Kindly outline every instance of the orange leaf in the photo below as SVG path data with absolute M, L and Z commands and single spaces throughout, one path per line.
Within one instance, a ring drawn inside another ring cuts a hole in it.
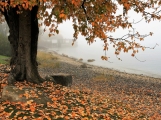
M 51 34 L 47 35 L 50 37 L 53 35 Z
M 142 38 L 140 38 L 140 41 L 145 40 Z
M 134 57 L 136 55 L 133 53 L 130 55 Z
M 32 103 L 30 106 L 31 113 L 32 111 L 33 113 L 36 109 L 36 103 Z
M 65 120 L 69 120 L 71 118 L 69 116 L 65 116 L 64 118 Z
M 127 10 L 131 9 L 130 8 L 130 4 L 126 3 L 125 2 L 124 6 L 126 9 Z
M 25 4 L 23 3 L 22 5 L 24 9 L 25 5 Z
M 4 74 L 4 77 L 8 77 L 8 74 Z
M 92 26 L 96 25 L 94 24 L 96 23 L 92 22 Z
M 33 101 L 34 100 L 31 100 L 27 101 L 27 104 L 30 105 Z
M 54 97 L 53 96 L 52 101 L 56 101 L 57 99 L 58 98 Z
M 67 16 L 63 13 L 62 13 L 58 16 L 61 18 L 66 19 Z
M 27 119 L 27 116 L 25 116 L 24 115 L 23 120 Z
M 143 46 L 142 48 L 143 52 L 145 49 Z

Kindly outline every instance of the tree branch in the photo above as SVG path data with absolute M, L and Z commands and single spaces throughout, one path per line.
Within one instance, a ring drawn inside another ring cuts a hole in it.
M 83 0 L 83 2 L 81 6 L 82 7 L 87 19 L 88 22 L 89 18 L 89 16 L 88 18 L 87 13 L 84 5 L 86 1 L 87 0 Z

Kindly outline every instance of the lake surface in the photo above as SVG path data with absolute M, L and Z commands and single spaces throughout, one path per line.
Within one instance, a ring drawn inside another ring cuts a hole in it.
M 73 57 L 78 59 L 82 58 L 83 60 L 83 62 L 102 67 L 109 68 L 125 72 L 130 73 L 141 74 L 158 78 L 161 78 L 161 45 L 156 47 L 155 49 L 147 49 L 143 52 L 141 51 L 136 55 L 137 57 L 137 59 L 131 56 L 129 52 L 128 54 L 121 53 L 121 55 L 119 56 L 122 60 L 123 61 L 118 60 L 116 56 L 114 55 L 114 51 L 112 48 L 106 53 L 109 58 L 110 56 L 109 61 L 103 61 L 101 58 L 101 56 L 105 54 L 103 50 L 102 44 L 99 42 L 100 43 L 95 43 L 89 46 L 86 42 L 79 42 L 78 40 L 78 47 L 72 47 L 54 48 L 49 49 L 55 51 L 60 54 L 65 54 L 69 56 L 69 57 Z M 95 61 L 90 63 L 86 61 L 89 59 L 95 59 Z M 145 62 L 140 62 L 140 61 L 144 61 Z M 140 60 L 137 60 L 138 59 Z

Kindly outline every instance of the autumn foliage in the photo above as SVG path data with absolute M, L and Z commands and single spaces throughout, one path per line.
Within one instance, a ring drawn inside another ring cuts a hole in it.
M 16 9 L 16 13 L 21 15 L 20 17 L 24 22 L 26 26 L 30 20 L 27 16 L 28 11 L 32 11 L 35 7 L 36 14 L 32 14 L 32 22 L 30 24 L 31 28 L 36 28 L 37 26 L 33 27 L 36 23 L 37 18 L 41 21 L 38 26 L 45 26 L 44 32 L 48 28 L 50 32 L 49 36 L 59 32 L 58 25 L 67 20 L 71 20 L 73 23 L 74 35 L 73 33 L 74 42 L 78 37 L 79 33 L 84 36 L 89 44 L 93 43 L 97 37 L 104 42 L 103 50 L 107 51 L 110 44 L 116 49 L 114 54 L 118 55 L 122 52 L 127 52 L 132 51 L 131 56 L 135 56 L 135 54 L 139 52 L 139 49 L 145 50 L 147 48 L 139 43 L 146 37 L 153 34 L 152 32 L 146 35 L 142 35 L 138 32 L 132 33 L 128 33 L 119 39 L 109 35 L 114 32 L 119 28 L 128 29 L 133 29 L 133 24 L 128 17 L 128 12 L 131 10 L 142 15 L 143 20 L 148 23 L 152 20 L 161 20 L 160 8 L 161 0 L 91 0 L 0 0 L 0 10 L 2 14 L 0 14 L 0 21 L 4 22 L 4 11 L 7 18 L 8 12 L 15 14 L 11 11 Z M 131 93 L 127 98 L 125 96 L 122 100 L 130 104 L 125 104 L 109 97 L 106 97 L 86 91 L 80 91 L 76 89 L 70 89 L 60 86 L 54 85 L 51 83 L 45 82 L 38 86 L 31 84 L 21 83 L 17 82 L 16 86 L 20 89 L 24 86 L 43 87 L 44 93 L 51 98 L 52 102 L 47 103 L 47 106 L 37 104 L 31 100 L 26 103 L 16 103 L 8 101 L 2 101 L 0 105 L 0 119 L 11 119 L 9 118 L 26 120 L 57 119 L 79 119 L 83 120 L 94 119 L 106 119 L 104 120 L 117 119 L 129 120 L 132 119 L 147 119 L 147 117 L 153 120 L 157 119 L 160 120 L 161 118 L 159 113 L 149 114 L 143 109 L 139 109 L 145 107 L 149 110 L 155 105 L 157 110 L 160 111 L 160 105 L 155 104 L 151 96 L 151 90 L 145 92 L 150 95 L 146 98 L 147 102 L 146 103 L 135 94 Z M 32 44 L 28 44 L 28 49 L 25 45 L 26 50 L 34 50 L 27 52 L 27 57 L 25 52 L 19 56 L 15 55 L 13 60 L 19 57 L 19 61 L 23 64 L 24 71 L 19 71 L 15 73 L 24 73 L 23 80 L 28 75 L 29 80 L 34 81 L 35 78 L 39 79 L 39 76 L 35 77 L 35 74 L 33 76 L 29 76 L 34 64 L 35 69 L 36 67 L 36 56 L 37 50 L 35 50 L 37 39 L 35 41 L 35 45 L 30 48 Z M 11 42 L 15 42 L 14 46 L 17 45 L 14 52 L 23 50 L 21 44 L 23 43 L 21 38 L 12 31 L 11 37 L 13 38 Z M 6 85 L 8 74 L 0 74 L 0 78 L 2 78 L 0 85 L 1 89 Z M 13 21 L 18 24 L 16 20 L 20 20 L 21 26 L 23 22 L 19 19 L 12 18 L 8 20 L 13 31 L 18 26 L 14 26 Z M 107 55 L 101 57 L 104 60 L 109 60 Z M 122 14 L 117 14 L 117 10 L 122 10 Z M 26 64 L 26 61 L 31 61 L 35 58 L 32 63 Z M 12 67 L 20 66 L 15 62 Z M 25 36 L 28 41 L 30 33 Z M 27 98 L 31 96 L 28 94 L 23 94 Z M 26 68 L 30 66 L 30 68 L 26 74 Z M 161 101 L 159 96 L 155 101 Z M 29 60 L 24 59 L 29 57 L 33 58 Z M 23 31 L 19 31 L 23 37 Z M 38 74 L 36 69 L 33 73 Z M 143 91 L 142 89 L 138 89 L 138 92 Z M 39 33 L 37 29 L 36 30 L 35 34 Z M 143 104 L 147 104 L 147 105 L 142 107 Z M 123 95 L 125 91 L 121 91 Z M 139 105 L 139 102 L 144 103 Z M 37 36 L 31 35 L 36 38 Z M 38 13 L 36 12 L 38 7 Z M 32 56 L 28 55 L 32 53 Z M 21 61 L 23 55 L 24 58 Z M 158 96 L 155 93 L 154 96 Z M 36 19 L 34 22 L 33 18 Z
M 136 53 L 138 53 L 138 49 L 144 50 L 146 47 L 137 42 L 137 40 L 142 41 L 146 37 L 154 33 L 151 32 L 145 36 L 138 33 L 139 32 L 133 33 L 129 33 L 121 38 L 111 37 L 108 32 L 115 32 L 115 30 L 119 28 L 128 29 L 132 29 L 134 24 L 130 22 L 128 16 L 128 11 L 133 11 L 141 14 L 143 19 L 147 22 L 149 22 L 152 20 L 161 20 L 160 10 L 161 0 L 149 0 L 145 1 L 139 0 L 114 0 L 116 1 L 108 0 L 52 0 L 5 0 L 7 1 L 0 0 L 0 8 L 2 12 L 6 9 L 10 9 L 10 7 L 17 8 L 17 13 L 20 14 L 24 8 L 26 11 L 27 9 L 32 10 L 33 6 L 38 6 L 39 10 L 37 16 L 42 22 L 38 24 L 48 26 L 50 31 L 49 36 L 55 33 L 59 33 L 58 25 L 64 21 L 69 20 L 73 20 L 73 27 L 75 31 L 73 35 L 75 41 L 79 34 L 84 35 L 86 39 L 89 44 L 94 42 L 96 38 L 100 38 L 104 42 L 104 46 L 103 50 L 107 51 L 111 43 L 115 49 L 115 54 L 118 55 L 122 52 L 127 52 L 132 51 L 132 56 L 135 56 Z M 102 59 L 107 60 L 109 56 L 102 56 Z M 117 14 L 117 10 L 122 10 L 122 14 Z

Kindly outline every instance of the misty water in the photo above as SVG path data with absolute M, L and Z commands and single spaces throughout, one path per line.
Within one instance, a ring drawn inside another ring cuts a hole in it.
M 108 48 L 110 49 L 106 52 L 106 54 L 109 58 L 110 56 L 109 61 L 103 61 L 101 58 L 102 55 L 105 55 L 105 52 L 103 50 L 103 42 L 99 40 L 96 41 L 96 42 L 89 46 L 86 41 L 84 37 L 80 36 L 78 38 L 77 43 L 78 41 L 78 46 L 73 48 L 71 44 L 71 46 L 58 48 L 54 47 L 49 49 L 55 51 L 61 54 L 65 54 L 69 56 L 69 57 L 73 57 L 78 59 L 82 58 L 83 62 L 94 65 L 117 70 L 124 72 L 130 73 L 139 74 L 150 76 L 158 78 L 161 78 L 161 37 L 160 30 L 161 22 L 151 22 L 150 24 L 143 22 L 145 21 L 142 22 L 137 23 L 139 24 L 134 25 L 135 30 L 144 35 L 150 33 L 148 32 L 152 32 L 154 33 L 152 36 L 148 37 L 142 42 L 138 41 L 142 45 L 144 46 L 153 48 L 157 43 L 158 45 L 154 48 L 156 49 L 145 49 L 145 51 L 139 50 L 139 53 L 136 54 L 137 60 L 136 58 L 131 56 L 132 51 L 128 53 L 122 53 L 118 56 L 122 59 L 122 61 L 118 60 L 118 59 L 114 53 L 114 50 L 112 46 Z M 62 36 L 63 34 L 63 38 L 68 38 L 72 39 L 73 38 L 73 34 L 72 23 L 69 21 L 59 26 L 59 29 Z M 128 33 L 128 30 L 125 30 L 119 29 L 114 33 L 112 33 L 112 36 L 117 37 L 121 37 L 127 33 Z M 91 63 L 87 62 L 88 59 L 95 59 L 95 61 Z M 140 18 L 137 19 L 137 17 L 134 19 L 140 20 Z M 140 62 L 140 61 L 144 61 L 145 62 Z
M 147 49 L 143 52 L 141 51 L 136 55 L 137 57 L 137 59 L 133 57 L 132 58 L 129 52 L 129 54 L 125 53 L 127 54 L 122 53 L 122 54 L 118 56 L 122 59 L 122 61 L 118 60 L 116 56 L 114 55 L 114 51 L 112 48 L 107 52 L 106 53 L 110 58 L 109 57 L 109 61 L 103 61 L 101 58 L 101 56 L 105 54 L 105 52 L 102 50 L 103 48 L 101 43 L 97 43 L 97 42 L 89 46 L 84 42 L 82 42 L 78 40 L 78 46 L 76 47 L 70 46 L 72 47 L 68 47 L 56 48 L 58 47 L 51 48 L 49 49 L 55 51 L 60 54 L 65 54 L 69 56 L 69 57 L 73 57 L 78 59 L 82 58 L 83 60 L 83 62 L 94 65 L 117 70 L 124 72 L 130 73 L 141 74 L 154 77 L 161 78 L 161 55 L 159 54 L 161 51 L 161 47 L 157 47 L 154 49 Z M 88 59 L 95 59 L 95 61 L 93 62 L 87 62 Z M 140 62 L 140 61 L 144 61 L 145 62 Z M 137 60 L 138 59 L 140 60 Z

